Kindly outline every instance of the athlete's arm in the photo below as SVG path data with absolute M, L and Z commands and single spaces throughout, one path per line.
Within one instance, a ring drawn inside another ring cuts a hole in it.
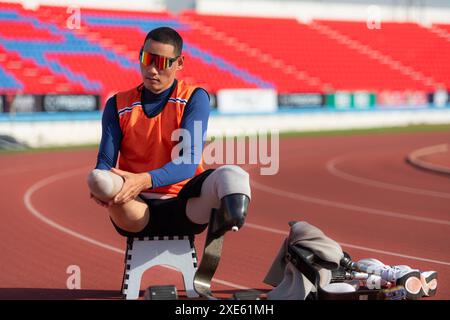
M 122 176 L 124 179 L 124 184 L 121 191 L 118 193 L 110 204 L 123 204 L 133 199 L 143 190 L 150 188 L 152 187 L 151 178 L 147 172 L 141 173 L 136 173 L 126 172 L 115 168 L 117 161 L 122 138 L 122 133 L 119 122 L 116 105 L 116 99 L 114 95 L 107 101 L 102 118 L 102 136 L 97 159 L 96 169 L 111 170 L 116 174 Z
M 117 162 L 122 136 L 116 106 L 116 97 L 114 96 L 109 98 L 105 106 L 102 117 L 102 133 L 101 140 L 97 157 L 97 163 L 95 168 L 98 169 L 109 170 L 115 166 Z

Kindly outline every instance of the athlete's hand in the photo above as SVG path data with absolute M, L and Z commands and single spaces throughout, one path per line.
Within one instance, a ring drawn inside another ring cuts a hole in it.
M 137 197 L 141 191 L 148 189 L 152 187 L 152 182 L 150 174 L 146 172 L 137 174 L 121 170 L 116 168 L 112 168 L 111 171 L 116 174 L 124 178 L 124 184 L 121 190 L 113 199 L 109 204 L 119 205 L 123 204 Z

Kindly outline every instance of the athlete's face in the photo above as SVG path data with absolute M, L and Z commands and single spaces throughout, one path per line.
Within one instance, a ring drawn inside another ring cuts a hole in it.
M 147 65 L 143 64 L 141 59 L 140 65 L 143 81 L 145 88 L 154 93 L 160 93 L 171 86 L 176 76 L 176 71 L 183 69 L 183 56 L 178 57 L 174 51 L 174 45 L 166 44 L 149 39 L 145 43 L 143 49 L 146 54 L 149 54 L 149 58 L 145 61 L 152 61 Z M 171 65 L 164 69 L 158 62 L 160 61 L 153 61 L 154 57 L 150 55 L 156 55 L 172 59 Z

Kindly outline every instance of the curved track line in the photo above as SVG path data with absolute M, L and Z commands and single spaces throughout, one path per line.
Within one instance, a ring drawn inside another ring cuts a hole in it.
M 449 148 L 448 144 L 439 144 L 441 145 L 436 145 L 416 150 L 411 153 L 407 156 L 407 160 L 413 165 L 419 168 L 429 170 L 435 172 L 446 174 L 450 174 L 450 168 L 447 164 L 447 166 L 439 164 L 434 164 L 431 162 L 420 159 L 424 156 L 428 156 L 433 154 L 442 153 L 448 153 Z
M 341 246 L 348 247 L 365 251 L 380 253 L 386 255 L 406 258 L 416 260 L 428 262 L 450 266 L 450 262 L 441 261 L 408 255 L 403 254 L 399 253 L 376 249 L 346 243 L 338 242 Z M 289 232 L 277 229 L 271 228 L 266 227 L 251 223 L 246 222 L 244 226 L 248 226 L 248 227 L 260 230 L 274 233 L 286 236 L 288 236 Z
M 450 225 L 450 221 L 446 220 L 435 219 L 405 214 L 389 211 L 358 206 L 334 201 L 326 200 L 314 197 L 299 194 L 267 186 L 263 184 L 252 181 L 251 184 L 255 188 L 268 193 L 296 200 L 314 203 L 320 205 L 327 206 L 354 211 L 367 213 L 368 214 L 378 215 L 408 220 L 425 222 L 443 225 Z
M 76 238 L 94 245 L 123 255 L 125 251 L 116 247 L 109 245 L 86 236 L 61 225 L 46 217 L 33 206 L 31 202 L 31 198 L 34 193 L 44 187 L 59 180 L 65 179 L 85 172 L 91 168 L 90 166 L 72 170 L 54 175 L 40 180 L 27 189 L 23 197 L 24 205 L 31 214 L 46 224 L 60 231 Z M 450 263 L 441 261 L 428 259 L 390 252 L 369 248 L 348 244 L 342 244 L 342 245 L 372 252 L 383 253 L 383 254 L 409 258 L 410 259 L 423 261 L 446 265 L 450 265 Z M 248 227 L 264 231 L 283 235 L 287 235 L 288 233 L 284 231 L 250 223 L 245 223 Z M 225 285 L 234 288 L 242 290 L 248 290 L 249 288 L 227 281 L 215 278 L 213 278 L 213 282 Z
M 333 175 L 346 180 L 357 183 L 370 186 L 375 187 L 391 190 L 404 192 L 421 195 L 437 197 L 443 198 L 450 199 L 450 194 L 448 193 L 436 191 L 417 188 L 408 187 L 374 180 L 353 175 L 345 172 L 336 168 L 336 163 L 341 162 L 345 157 L 343 156 L 334 158 L 326 163 L 326 167 L 327 171 Z
M 84 167 L 57 174 L 38 181 L 29 188 L 27 190 L 24 195 L 23 199 L 25 207 L 29 210 L 31 214 L 46 224 L 62 232 L 81 240 L 102 248 L 124 255 L 125 251 L 119 248 L 109 245 L 86 236 L 61 225 L 46 217 L 32 205 L 31 198 L 34 193 L 40 189 L 59 180 L 65 179 L 82 173 L 86 173 L 92 166 Z M 230 287 L 242 290 L 248 290 L 249 288 L 220 279 L 214 278 L 213 282 L 229 286 Z M 162 265 L 165 267 L 173 270 L 174 268 Z
M 450 262 L 441 261 L 413 256 L 397 253 L 381 250 L 368 248 L 366 247 L 349 244 L 343 243 L 339 243 L 343 246 L 361 250 L 367 251 L 389 255 L 401 257 L 409 259 L 417 260 L 427 262 L 449 266 L 450 266 Z
M 32 205 L 31 201 L 31 197 L 35 192 L 44 187 L 54 182 L 77 175 L 81 173 L 85 173 L 92 167 L 83 167 L 58 174 L 48 177 L 39 181 L 31 186 L 25 193 L 23 199 L 25 207 L 37 218 L 43 222 L 56 229 L 62 232 L 92 244 L 121 254 L 125 254 L 125 251 L 115 247 L 106 244 L 96 240 L 83 235 L 77 232 L 63 226 L 46 217 L 41 213 Z

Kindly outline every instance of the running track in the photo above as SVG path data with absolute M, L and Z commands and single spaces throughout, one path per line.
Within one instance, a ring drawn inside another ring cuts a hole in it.
M 273 176 L 260 176 L 258 167 L 248 167 L 252 181 L 252 202 L 246 226 L 237 234 L 227 234 L 222 259 L 213 284 L 213 291 L 220 296 L 227 296 L 236 290 L 248 288 L 271 289 L 261 282 L 288 231 L 288 220 L 304 220 L 320 228 L 329 236 L 339 242 L 354 259 L 374 257 L 388 264 L 405 264 L 424 270 L 437 270 L 439 274 L 437 299 L 450 299 L 450 177 L 419 169 L 405 163 L 405 156 L 416 149 L 449 142 L 450 132 L 429 132 L 423 133 L 380 134 L 328 137 L 288 138 L 280 141 L 280 172 Z M 0 155 L 1 200 L 0 249 L 2 253 L 0 268 L 0 299 L 120 299 L 125 242 L 113 229 L 105 212 L 89 199 L 85 183 L 86 172 L 95 164 L 96 149 Z M 142 290 L 151 284 L 175 284 L 181 289 L 181 275 L 164 267 L 157 267 L 145 273 Z M 81 273 L 81 290 L 68 290 L 66 268 L 72 265 L 80 266 Z M 204 239 L 203 235 L 197 237 L 196 246 L 200 256 Z

